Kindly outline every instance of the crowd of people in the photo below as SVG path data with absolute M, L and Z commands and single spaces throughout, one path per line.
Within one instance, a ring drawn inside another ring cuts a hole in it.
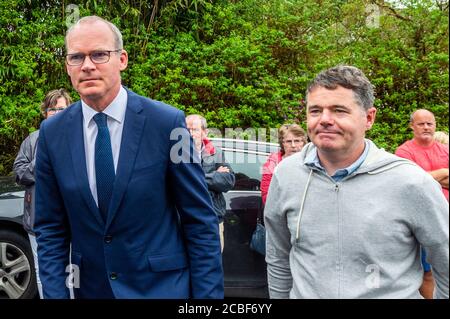
M 27 187 L 24 206 L 24 226 L 29 232 L 34 254 L 41 298 L 69 298 L 71 294 L 66 283 L 68 264 L 77 268 L 78 284 L 72 287 L 74 298 L 224 298 L 221 252 L 224 248 L 223 219 L 226 212 L 224 193 L 234 188 L 235 174 L 220 149 L 210 142 L 205 118 L 197 113 L 184 117 L 181 111 L 166 104 L 137 95 L 121 85 L 120 72 L 127 68 L 128 55 L 123 46 L 122 35 L 115 25 L 99 17 L 89 16 L 79 20 L 66 33 L 66 70 L 81 100 L 71 105 L 70 97 L 64 89 L 49 92 L 42 106 L 43 121 L 40 129 L 24 139 L 14 165 L 17 181 Z M 449 280 L 448 146 L 435 139 L 442 139 L 442 134 L 435 134 L 436 125 L 434 115 L 429 111 L 421 109 L 412 113 L 410 125 L 415 137 L 399 147 L 394 155 L 379 148 L 364 135 L 375 123 L 374 88 L 362 71 L 355 67 L 340 65 L 319 73 L 307 87 L 307 133 L 297 124 L 283 124 L 279 129 L 280 151 L 270 155 L 262 170 L 261 192 L 266 230 L 266 254 L 269 294 L 273 298 L 448 298 Z

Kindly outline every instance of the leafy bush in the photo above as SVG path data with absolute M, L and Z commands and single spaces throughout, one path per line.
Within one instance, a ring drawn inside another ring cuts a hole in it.
M 416 108 L 427 108 L 435 113 L 439 129 L 448 131 L 448 2 L 420 1 L 394 1 L 402 6 L 398 9 L 384 2 L 374 6 L 377 1 L 357 0 L 344 1 L 256 0 L 227 1 L 223 0 L 99 1 L 73 1 L 82 16 L 96 14 L 114 22 L 123 33 L 125 46 L 130 58 L 129 69 L 123 73 L 123 83 L 137 93 L 171 104 L 189 113 L 201 113 L 207 118 L 209 126 L 223 130 L 227 128 L 274 128 L 286 121 L 296 121 L 305 126 L 304 92 L 308 82 L 320 71 L 340 63 L 355 65 L 363 70 L 376 87 L 377 121 L 368 136 L 381 146 L 392 152 L 400 144 L 411 137 L 408 127 L 409 114 Z M 0 2 L 0 82 L 0 175 L 9 173 L 21 142 L 31 131 L 38 129 L 40 121 L 39 106 L 47 91 L 61 87 L 69 89 L 73 98 L 78 99 L 64 70 L 64 37 L 66 21 L 74 16 L 63 1 L 4 0 Z

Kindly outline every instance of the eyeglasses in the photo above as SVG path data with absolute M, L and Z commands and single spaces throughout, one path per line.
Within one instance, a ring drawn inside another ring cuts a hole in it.
M 192 133 L 195 133 L 201 132 L 201 129 L 199 128 L 188 128 L 188 129 L 192 135 Z
M 61 108 L 61 107 L 59 108 L 47 108 L 47 112 L 59 112 L 64 110 L 66 108 Z
M 110 60 L 110 56 L 111 52 L 121 52 L 122 50 L 123 49 L 118 49 L 116 50 L 104 50 L 94 51 L 90 53 L 88 55 L 91 61 L 96 64 L 102 64 L 106 63 Z M 66 57 L 66 63 L 70 66 L 78 66 L 84 63 L 84 61 L 87 55 L 82 53 L 76 53 L 72 54 L 67 54 Z
M 293 140 L 284 140 L 283 143 L 285 144 L 292 145 L 292 144 L 296 145 L 301 144 L 305 144 L 305 141 L 300 139 L 295 139 Z

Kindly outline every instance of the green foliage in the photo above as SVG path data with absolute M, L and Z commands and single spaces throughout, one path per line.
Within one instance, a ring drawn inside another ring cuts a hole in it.
M 438 129 L 448 131 L 448 2 L 423 1 L 394 1 L 403 6 L 396 8 L 384 1 L 375 19 L 378 25 L 369 24 L 374 1 L 362 0 L 337 1 L 283 0 L 163 0 L 156 1 L 130 0 L 111 1 L 86 0 L 70 2 L 76 5 L 81 16 L 96 14 L 113 21 L 123 33 L 125 47 L 130 57 L 128 70 L 123 73 L 123 83 L 137 93 L 171 104 L 189 113 L 200 113 L 205 116 L 210 127 L 221 129 L 230 128 L 274 128 L 286 121 L 296 121 L 305 126 L 304 93 L 308 82 L 320 71 L 340 63 L 355 65 L 363 70 L 376 87 L 377 122 L 368 134 L 378 145 L 391 151 L 411 136 L 408 126 L 409 115 L 415 108 L 428 108 L 436 114 Z M 40 120 L 39 105 L 48 90 L 60 87 L 71 89 L 70 81 L 64 70 L 64 38 L 67 20 L 74 18 L 65 1 L 4 0 L 0 2 L 0 175 L 9 173 L 21 142 L 30 132 L 38 128 Z M 72 97 L 77 100 L 77 94 L 72 89 Z

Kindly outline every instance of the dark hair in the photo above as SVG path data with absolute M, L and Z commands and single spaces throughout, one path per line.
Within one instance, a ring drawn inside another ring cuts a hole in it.
M 317 87 L 323 87 L 330 90 L 334 90 L 339 86 L 353 90 L 355 101 L 366 111 L 374 105 L 374 87 L 361 70 L 353 66 L 339 65 L 321 72 L 309 83 L 306 93 L 306 97 Z
M 58 99 L 63 97 L 66 101 L 67 105 L 71 105 L 72 101 L 68 93 L 65 89 L 61 88 L 62 89 L 56 89 L 49 92 L 47 94 L 44 99 L 44 100 L 40 106 L 40 109 L 43 116 L 46 117 L 47 109 L 52 107 L 56 105 Z

